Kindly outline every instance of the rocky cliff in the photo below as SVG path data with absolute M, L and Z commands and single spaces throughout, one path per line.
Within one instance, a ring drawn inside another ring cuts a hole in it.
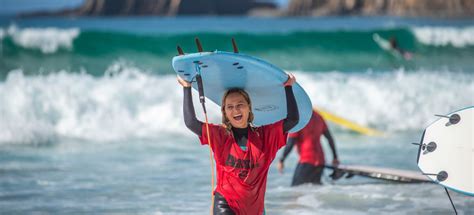
M 39 12 L 28 14 L 34 16 L 49 15 L 72 16 L 124 16 L 157 15 L 164 16 L 187 15 L 246 15 L 251 9 L 266 8 L 276 9 L 276 5 L 269 3 L 259 3 L 254 0 L 87 0 L 79 8 L 60 11 L 58 12 Z
M 260 3 L 255 0 L 86 0 L 83 5 L 78 8 L 56 12 L 42 12 L 27 14 L 30 16 L 45 16 L 49 15 L 72 16 L 121 16 L 154 15 L 165 16 L 188 15 L 245 15 L 264 16 L 268 15 L 273 16 L 294 16 L 357 15 L 368 16 L 377 15 L 423 17 L 474 17 L 474 0 L 291 0 L 287 9 L 283 11 L 279 11 L 274 4 L 268 3 Z
M 312 16 L 335 15 L 379 15 L 402 16 L 413 16 L 436 17 L 470 17 L 474 16 L 474 0 L 291 0 L 285 15 L 294 16 Z

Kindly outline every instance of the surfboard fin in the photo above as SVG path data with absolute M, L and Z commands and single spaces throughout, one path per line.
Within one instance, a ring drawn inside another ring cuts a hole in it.
M 453 125 L 453 124 L 457 124 L 461 119 L 459 115 L 458 114 L 454 114 L 450 116 L 435 114 L 435 116 L 440 117 L 448 118 L 449 119 L 449 123 L 446 124 L 446 126 Z
M 440 172 L 436 174 L 437 173 L 422 173 L 423 175 L 427 175 L 436 176 L 436 179 L 440 182 L 445 181 L 448 177 L 448 173 L 445 171 L 440 171 Z
M 184 53 L 182 49 L 178 44 L 177 47 L 178 55 L 184 55 Z
M 431 173 L 421 173 L 424 175 L 431 175 L 436 176 L 438 181 L 440 182 L 446 180 L 448 177 L 448 175 L 446 171 L 441 171 L 437 174 Z M 454 211 L 456 215 L 458 214 L 455 206 L 448 191 L 446 187 L 444 187 L 444 188 L 449 199 Z
M 203 52 L 203 49 L 200 41 L 199 38 L 196 37 L 195 40 L 197 46 L 198 52 Z
M 233 48 L 234 53 L 239 53 L 238 48 L 236 42 L 234 38 L 232 38 L 232 42 Z
M 330 176 L 332 180 L 337 180 L 341 178 L 346 174 L 345 172 L 341 170 L 336 167 L 333 170 L 332 174 L 328 175 Z
M 428 154 L 426 153 L 434 152 L 436 150 L 437 146 L 438 145 L 434 142 L 431 142 L 427 144 L 421 143 L 413 143 L 411 144 L 421 146 L 421 150 L 423 151 L 423 154 Z

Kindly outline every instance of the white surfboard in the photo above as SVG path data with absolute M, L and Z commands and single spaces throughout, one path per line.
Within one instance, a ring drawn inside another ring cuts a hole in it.
M 474 196 L 474 105 L 454 112 L 440 118 L 426 128 L 423 134 L 417 160 L 420 170 L 432 180 L 450 189 L 467 195 Z
M 347 174 L 346 178 L 352 177 L 353 175 L 357 175 L 371 178 L 404 183 L 415 183 L 432 182 L 418 171 L 405 170 L 401 169 L 396 169 L 384 167 L 380 167 L 360 165 L 337 165 L 337 170 Z M 327 164 L 326 168 L 335 169 L 335 167 Z
M 257 58 L 243 54 L 218 51 L 213 52 L 201 52 L 177 56 L 173 58 L 172 65 L 177 74 L 184 79 L 191 82 L 194 89 L 197 89 L 197 83 L 193 82 L 197 73 L 201 73 L 204 89 L 204 96 L 220 106 L 223 94 L 230 88 L 238 88 L 243 89 L 249 94 L 252 104 L 252 110 L 255 117 L 254 124 L 258 126 L 274 123 L 287 117 L 286 98 L 283 83 L 288 79 L 288 75 L 281 69 L 269 63 Z M 293 89 L 299 112 L 299 123 L 289 132 L 295 132 L 301 129 L 308 123 L 312 113 L 312 107 L 310 99 L 302 87 L 298 83 L 294 83 Z
M 392 49 L 389 41 L 386 40 L 382 38 L 377 34 L 375 34 L 377 33 L 373 34 L 373 39 L 377 44 L 380 48 L 386 51 L 392 51 Z

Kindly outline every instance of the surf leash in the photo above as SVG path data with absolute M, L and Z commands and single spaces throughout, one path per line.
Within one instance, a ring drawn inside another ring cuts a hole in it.
M 195 77 L 198 86 L 199 98 L 200 102 L 202 106 L 205 118 L 205 122 L 206 128 L 207 138 L 209 145 L 209 156 L 211 171 L 211 205 L 210 214 L 212 215 L 213 213 L 214 197 L 213 193 L 215 184 L 214 165 L 213 166 L 212 151 L 212 146 L 210 136 L 208 119 L 207 112 L 205 104 L 204 88 L 203 86 L 200 67 L 199 62 L 195 62 L 195 67 L 197 74 Z M 196 38 L 195 41 L 199 52 L 203 52 L 202 46 L 198 38 Z
M 212 145 L 210 135 L 209 125 L 206 107 L 205 104 L 204 86 L 203 85 L 201 73 L 201 66 L 202 62 L 198 61 L 194 61 L 194 63 L 196 74 L 192 79 L 191 82 L 196 82 L 198 87 L 199 99 L 202 106 L 205 118 L 205 122 L 206 128 L 207 138 L 209 146 L 209 156 L 211 171 L 211 203 L 210 214 L 212 215 L 213 213 L 215 197 L 213 193 L 215 185 L 215 180 L 214 163 L 212 158 L 213 156 Z M 200 40 L 197 38 L 195 38 L 196 45 L 199 52 L 203 52 L 203 49 Z M 237 45 L 234 38 L 232 38 L 233 53 L 239 53 Z M 185 55 L 181 47 L 177 45 L 177 50 L 179 55 Z
M 427 144 L 423 143 L 424 141 L 426 129 L 425 130 L 419 143 L 413 143 L 411 144 L 416 145 L 419 147 L 418 154 L 417 163 L 419 163 L 420 156 L 420 152 L 423 151 L 423 154 L 431 153 L 435 151 L 438 147 L 436 143 L 437 142 L 430 142 Z M 446 123 L 446 127 L 447 126 L 459 123 L 461 120 L 461 118 L 459 114 L 445 115 L 435 114 L 435 116 L 440 117 L 447 118 L 448 120 L 449 121 Z M 436 182 L 439 183 L 445 181 L 448 177 L 448 173 L 445 171 L 441 171 L 438 173 L 426 173 L 422 171 L 422 174 L 428 176 L 436 176 Z M 448 197 L 455 214 L 456 215 L 458 214 L 457 210 L 446 186 L 443 185 L 445 191 Z

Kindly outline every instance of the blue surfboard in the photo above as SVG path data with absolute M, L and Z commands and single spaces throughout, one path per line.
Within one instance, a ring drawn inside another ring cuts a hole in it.
M 283 70 L 263 60 L 243 54 L 218 51 L 213 52 L 201 52 L 177 56 L 173 58 L 172 65 L 176 73 L 185 80 L 192 82 L 192 88 L 197 89 L 197 84 L 194 79 L 199 72 L 202 78 L 204 89 L 204 95 L 213 102 L 220 106 L 223 94 L 230 88 L 240 88 L 245 90 L 250 96 L 252 103 L 252 110 L 255 116 L 254 125 L 259 126 L 273 123 L 287 117 L 286 98 L 283 83 L 287 80 L 288 76 Z M 293 86 L 293 90 L 296 100 L 300 116 L 299 123 L 289 132 L 295 132 L 301 129 L 308 123 L 312 113 L 312 105 L 308 96 L 302 87 L 297 82 Z

